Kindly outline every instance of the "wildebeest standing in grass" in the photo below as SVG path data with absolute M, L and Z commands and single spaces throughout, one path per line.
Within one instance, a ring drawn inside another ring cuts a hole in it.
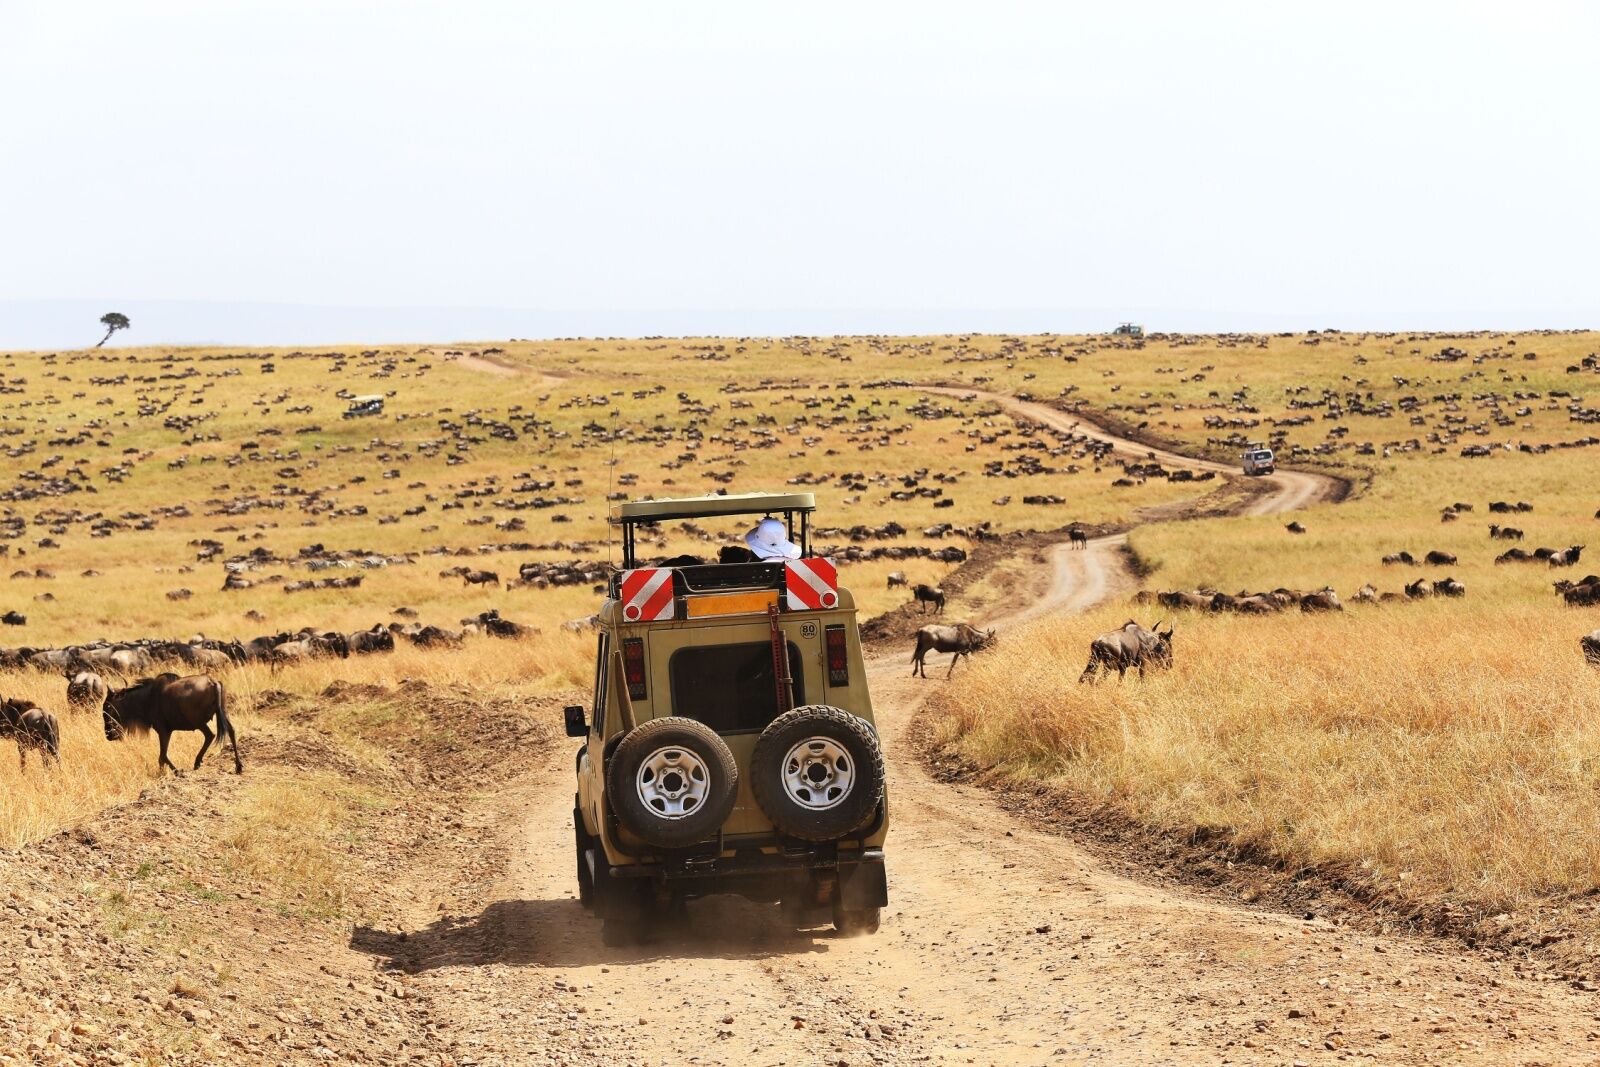
M 907 585 L 907 577 L 904 571 L 893 571 L 888 574 L 886 578 L 886 588 L 903 587 Z
M 1548 557 L 1548 565 L 1552 567 L 1562 567 L 1571 566 L 1579 562 L 1582 552 L 1586 546 L 1580 545 L 1573 545 L 1566 549 L 1552 554 Z
M 86 709 L 103 707 L 108 691 L 105 681 L 97 674 L 91 671 L 80 671 L 70 675 L 68 679 L 67 702 L 70 709 Z
M 932 625 L 923 627 L 917 632 L 915 649 L 912 659 L 914 676 L 920 675 L 925 678 L 925 655 L 930 651 L 953 653 L 947 677 L 953 675 L 953 669 L 960 657 L 984 649 L 994 639 L 995 629 L 981 631 L 964 622 L 951 626 Z
M 106 739 L 119 742 L 128 732 L 156 731 L 159 741 L 159 765 L 178 771 L 167 756 L 171 733 L 179 731 L 200 731 L 204 739 L 193 766 L 198 769 L 215 736 L 225 736 L 231 744 L 237 774 L 242 772 L 236 733 L 226 713 L 225 691 L 220 681 L 205 675 L 194 675 L 181 678 L 171 672 L 144 679 L 133 686 L 113 691 L 106 698 L 103 715 Z M 215 721 L 216 734 L 209 725 Z
M 945 595 L 943 589 L 919 583 L 913 587 L 912 591 L 914 600 L 924 605 L 921 611 L 927 612 L 927 605 L 931 604 L 935 606 L 935 614 L 943 612 L 945 604 Z
M 11 736 L 18 747 L 20 765 L 25 770 L 27 763 L 27 755 L 30 749 L 39 751 L 44 762 L 48 765 L 53 762 L 59 765 L 59 728 L 55 717 L 29 701 L 20 699 L 7 699 L 0 702 L 0 736 Z
M 482 585 L 499 586 L 500 578 L 496 572 L 485 570 L 469 570 L 462 575 L 464 585 Z
M 1580 639 L 1580 645 L 1588 663 L 1593 666 L 1600 667 L 1600 630 L 1596 630 Z
M 1080 684 L 1116 669 L 1120 678 L 1125 678 L 1126 670 L 1137 667 L 1142 679 L 1147 663 L 1162 668 L 1171 668 L 1173 660 L 1173 637 L 1175 626 L 1162 632 L 1159 621 L 1153 629 L 1147 630 L 1130 619 L 1122 628 L 1101 635 L 1092 641 L 1089 661 L 1079 678 Z
M 1069 531 L 1069 540 L 1071 549 L 1076 550 L 1086 550 L 1088 537 L 1086 531 L 1080 527 L 1074 525 Z

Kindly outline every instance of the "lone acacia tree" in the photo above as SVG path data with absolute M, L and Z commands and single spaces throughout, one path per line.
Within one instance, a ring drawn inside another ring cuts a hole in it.
M 117 330 L 128 329 L 131 324 L 127 316 L 119 312 L 111 312 L 101 316 L 100 323 L 108 327 L 105 335 L 95 347 L 97 348 L 103 346 Z

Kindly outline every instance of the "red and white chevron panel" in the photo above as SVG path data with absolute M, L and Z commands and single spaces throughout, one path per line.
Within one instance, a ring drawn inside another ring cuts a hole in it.
M 661 621 L 674 618 L 675 604 L 673 597 L 672 568 L 640 568 L 623 572 L 620 585 L 623 620 L 630 623 Z
M 837 570 L 830 560 L 819 557 L 786 561 L 786 605 L 790 611 L 831 609 L 839 604 Z

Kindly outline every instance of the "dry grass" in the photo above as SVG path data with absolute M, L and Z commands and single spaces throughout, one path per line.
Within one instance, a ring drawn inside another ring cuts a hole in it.
M 1091 686 L 1077 684 L 1090 635 L 1121 623 L 1124 614 L 1108 608 L 1089 618 L 1038 623 L 984 657 L 937 698 L 942 738 L 983 764 L 1019 777 L 1050 782 L 1171 829 L 1217 828 L 1301 866 L 1339 869 L 1411 898 L 1456 897 L 1490 910 L 1517 906 L 1537 896 L 1590 889 L 1600 874 L 1600 743 L 1600 686 L 1574 653 L 1570 628 L 1532 608 L 1503 613 L 1493 646 L 1461 622 L 1456 604 L 1435 604 L 1354 610 L 1342 616 L 1178 620 L 1177 667 L 1170 673 Z

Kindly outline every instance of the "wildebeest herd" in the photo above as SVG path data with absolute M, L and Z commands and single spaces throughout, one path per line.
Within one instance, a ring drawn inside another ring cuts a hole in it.
M 131 685 L 111 690 L 97 674 L 81 670 L 68 679 L 67 707 L 76 712 L 101 711 L 106 741 L 119 741 L 131 734 L 154 732 L 159 740 L 158 766 L 177 770 L 168 757 L 169 740 L 173 732 L 199 731 L 204 739 L 192 765 L 198 770 L 215 737 L 224 737 L 231 746 L 236 774 L 243 771 L 236 733 L 227 713 L 223 683 L 207 675 L 182 676 L 169 672 L 139 680 Z M 0 737 L 11 737 L 17 745 L 22 768 L 26 770 L 28 753 L 37 752 L 47 765 L 61 763 L 61 734 L 57 718 L 31 701 L 13 698 L 0 701 Z

